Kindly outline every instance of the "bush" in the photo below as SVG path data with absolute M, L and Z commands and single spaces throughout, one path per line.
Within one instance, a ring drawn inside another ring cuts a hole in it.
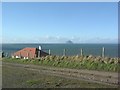
M 27 60 L 23 59 L 3 58 L 3 61 L 12 62 L 22 63 L 29 64 L 29 63 L 34 64 L 45 65 L 57 67 L 73 68 L 80 69 L 98 70 L 107 71 L 119 71 L 120 69 L 119 61 L 120 59 L 118 58 L 109 58 L 107 57 L 103 58 L 99 56 L 97 57 L 93 57 L 92 55 L 86 56 L 82 56 L 76 55 L 78 56 L 50 56 L 42 57 L 39 59 L 32 59 L 34 60 L 26 59 Z

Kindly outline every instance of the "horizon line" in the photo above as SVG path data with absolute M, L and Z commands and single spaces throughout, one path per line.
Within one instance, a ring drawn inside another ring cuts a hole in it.
M 32 42 L 34 43 L 0 43 L 1 44 L 120 44 L 118 43 L 65 43 L 67 42 L 63 43 L 38 43 Z

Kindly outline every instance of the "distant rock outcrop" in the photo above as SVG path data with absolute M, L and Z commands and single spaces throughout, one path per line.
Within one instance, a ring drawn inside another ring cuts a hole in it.
M 66 41 L 67 44 L 72 44 L 74 43 L 70 40 Z

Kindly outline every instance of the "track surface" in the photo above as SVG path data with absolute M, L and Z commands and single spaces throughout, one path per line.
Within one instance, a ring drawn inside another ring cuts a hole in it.
M 93 70 L 82 70 L 72 69 L 62 68 L 50 67 L 46 66 L 48 67 L 43 66 L 33 65 L 28 64 L 30 65 L 23 64 L 13 63 L 9 63 L 3 62 L 3 65 L 7 65 L 15 67 L 19 67 L 23 68 L 27 70 L 35 71 L 49 75 L 62 77 L 72 79 L 83 80 L 89 82 L 93 82 L 97 83 L 110 85 L 117 86 L 118 86 L 118 73 L 110 72 L 95 71 Z

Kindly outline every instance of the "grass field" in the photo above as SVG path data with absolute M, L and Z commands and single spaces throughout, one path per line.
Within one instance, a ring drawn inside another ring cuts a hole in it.
M 3 88 L 114 88 L 114 86 L 107 85 L 95 83 L 85 81 L 69 78 L 60 77 L 52 75 L 49 75 L 49 74 L 36 71 L 33 71 L 25 69 L 24 67 L 14 66 L 3 64 L 3 68 L 2 72 L 3 84 L 2 82 Z
M 71 56 L 69 57 L 65 56 L 59 57 L 61 56 L 48 56 L 38 59 L 31 59 L 33 60 L 27 59 L 22 59 L 4 58 L 1 60 L 4 62 L 16 64 L 16 66 L 12 66 L 6 65 L 3 64 L 2 73 L 3 78 L 3 83 L 2 83 L 4 88 L 10 87 L 13 88 L 50 88 L 87 88 L 114 88 L 114 86 L 107 85 L 90 82 L 79 80 L 74 79 L 70 79 L 52 75 L 47 74 L 49 73 L 45 73 L 34 71 L 27 70 L 24 68 L 20 68 L 22 67 L 17 66 L 17 62 L 19 64 L 28 65 L 32 65 L 43 66 L 64 68 L 68 68 L 72 69 L 81 70 L 79 69 L 84 70 L 84 69 L 91 70 L 103 71 L 112 72 L 118 72 L 120 68 L 120 66 L 118 60 L 120 59 L 116 58 L 105 58 L 89 56 L 88 57 L 84 56 Z

